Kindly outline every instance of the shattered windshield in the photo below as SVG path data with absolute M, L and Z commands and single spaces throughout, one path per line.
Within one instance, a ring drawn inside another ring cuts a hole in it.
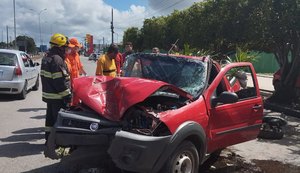
M 202 58 L 196 59 L 187 58 L 158 54 L 135 54 L 127 56 L 123 68 L 123 75 L 126 77 L 137 77 L 156 80 L 163 81 L 167 83 L 172 84 L 179 88 L 196 97 L 200 94 L 205 86 L 205 84 L 207 73 L 207 62 L 203 62 Z

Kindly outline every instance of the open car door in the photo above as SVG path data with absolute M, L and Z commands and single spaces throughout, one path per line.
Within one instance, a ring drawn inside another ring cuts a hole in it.
M 233 63 L 224 67 L 215 78 L 204 94 L 209 109 L 209 122 L 208 151 L 211 152 L 218 148 L 222 148 L 256 138 L 259 132 L 261 126 L 263 113 L 263 107 L 262 96 L 261 98 L 255 71 L 251 63 Z

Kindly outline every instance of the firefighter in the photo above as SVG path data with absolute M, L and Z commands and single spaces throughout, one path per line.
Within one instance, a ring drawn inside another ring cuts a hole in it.
M 65 62 L 69 71 L 70 76 L 71 88 L 72 88 L 74 79 L 79 77 L 81 74 L 86 75 L 86 73 L 80 60 L 80 58 L 79 53 L 78 55 L 79 50 L 82 46 L 76 38 L 71 38 L 69 41 L 68 49 L 72 50 L 70 54 L 66 54 Z M 79 102 L 79 98 L 74 95 L 73 95 L 72 99 L 71 106 L 76 106 Z
M 42 94 L 42 100 L 47 103 L 46 119 L 45 126 L 45 133 L 46 145 L 51 129 L 55 123 L 58 115 L 59 110 L 62 108 L 66 108 L 70 102 L 71 98 L 70 86 L 69 81 L 69 73 L 66 65 L 64 60 L 65 58 L 65 53 L 70 53 L 70 50 L 66 52 L 68 44 L 68 40 L 66 36 L 61 34 L 57 33 L 51 37 L 50 42 L 50 47 L 49 51 L 46 56 L 43 57 L 41 65 L 41 70 Z
M 118 46 L 112 43 L 108 49 L 107 53 L 103 55 L 99 58 L 97 62 L 96 75 L 102 75 L 107 76 L 116 77 L 117 73 L 117 68 L 115 62 L 116 57 L 117 57 L 119 52 L 118 50 Z

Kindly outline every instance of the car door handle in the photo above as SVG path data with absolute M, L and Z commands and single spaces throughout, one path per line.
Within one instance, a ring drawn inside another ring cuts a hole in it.
M 257 105 L 253 106 L 253 109 L 256 110 L 262 108 L 262 105 Z

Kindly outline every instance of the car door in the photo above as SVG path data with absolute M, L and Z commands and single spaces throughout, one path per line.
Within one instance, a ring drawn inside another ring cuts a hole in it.
M 251 140 L 256 138 L 259 132 L 261 126 L 263 113 L 262 98 L 260 95 L 257 79 L 253 66 L 249 63 L 233 63 L 225 66 L 217 76 L 208 89 L 205 96 L 209 109 L 208 144 L 208 150 L 211 151 L 246 141 Z M 218 103 L 215 107 L 212 103 L 214 99 L 219 97 L 224 91 L 234 93 L 238 96 L 238 100 L 233 103 Z
M 29 66 L 31 67 L 29 67 L 31 72 L 31 76 L 30 80 L 32 85 L 30 86 L 32 87 L 34 86 L 38 77 L 39 71 L 37 67 L 35 65 L 33 61 L 30 57 L 30 56 L 26 54 L 26 56 L 29 62 Z
M 27 88 L 30 88 L 31 87 L 33 82 L 32 81 L 33 76 L 32 72 L 32 68 L 30 64 L 29 58 L 28 55 L 27 57 L 25 53 L 21 53 L 21 58 L 24 65 L 24 69 L 23 76 L 24 78 L 27 82 Z

